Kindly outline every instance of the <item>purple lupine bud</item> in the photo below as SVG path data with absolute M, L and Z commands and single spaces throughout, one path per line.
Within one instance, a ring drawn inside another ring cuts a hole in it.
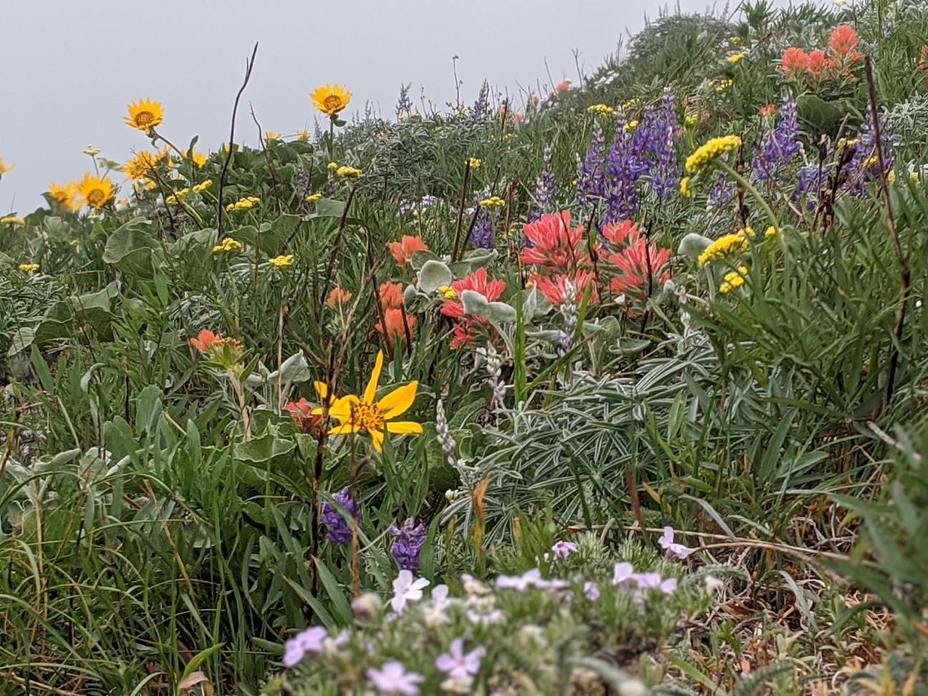
M 591 143 L 583 161 L 578 167 L 576 200 L 578 204 L 583 205 L 589 202 L 593 198 L 602 198 L 605 194 L 605 141 L 603 132 L 598 122 L 594 122 Z
M 322 522 L 328 529 L 327 542 L 334 544 L 346 544 L 352 540 L 352 527 L 345 518 L 345 513 L 350 517 L 355 519 L 360 524 L 362 514 L 359 506 L 350 496 L 349 489 L 346 487 L 332 497 L 335 505 L 325 502 L 322 509 Z
M 427 533 L 426 527 L 422 523 L 416 524 L 415 518 L 410 517 L 404 522 L 401 528 L 394 524 L 388 529 L 388 533 L 396 538 L 391 547 L 391 553 L 399 565 L 401 569 L 414 573 L 418 571 L 421 549 L 425 541 Z
M 763 130 L 753 162 L 753 178 L 758 181 L 768 181 L 774 178 L 781 169 L 788 164 L 792 157 L 800 152 L 800 132 L 796 104 L 793 100 L 786 100 L 780 110 L 781 116 L 775 125 L 773 116 L 764 119 Z
M 541 218 L 543 214 L 553 212 L 553 206 L 554 200 L 557 194 L 557 187 L 551 165 L 552 150 L 550 145 L 545 147 L 543 162 L 543 168 L 536 182 L 536 189 L 534 195 L 536 206 L 532 211 L 529 221 L 535 221 Z
M 472 107 L 469 108 L 468 116 L 471 123 L 480 123 L 486 120 L 489 110 L 489 86 L 487 81 L 485 80 L 482 85 L 477 98 Z

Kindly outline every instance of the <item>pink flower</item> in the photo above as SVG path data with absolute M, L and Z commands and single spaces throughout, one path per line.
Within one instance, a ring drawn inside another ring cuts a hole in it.
M 794 47 L 785 49 L 780 62 L 780 68 L 787 76 L 794 77 L 808 70 L 809 56 L 803 49 Z
M 593 282 L 593 274 L 588 271 L 578 271 L 573 277 L 566 274 L 559 274 L 552 278 L 545 276 L 535 276 L 536 286 L 553 305 L 561 305 L 568 302 L 577 303 L 581 302 L 587 286 Z M 595 300 L 597 294 L 594 289 L 591 297 Z
M 464 653 L 463 638 L 457 638 L 452 642 L 448 653 L 438 656 L 435 662 L 436 668 L 450 677 L 457 679 L 463 679 L 475 676 L 480 671 L 481 661 L 486 653 L 486 648 L 479 646 L 468 653 Z
M 299 663 L 307 655 L 316 655 L 323 651 L 323 642 L 328 638 L 328 631 L 324 627 L 312 626 L 297 634 L 285 643 L 283 661 L 284 666 L 292 667 Z
M 694 549 L 689 548 L 681 544 L 674 542 L 674 530 L 671 526 L 666 526 L 662 536 L 658 542 L 660 546 L 666 550 L 669 557 L 684 559 L 694 552 Z
M 862 59 L 862 55 L 857 49 L 859 42 L 856 32 L 852 26 L 847 24 L 843 24 L 836 27 L 833 31 L 830 38 L 829 45 L 830 50 L 836 55 L 845 60 L 852 62 L 856 62 Z
M 576 269 L 578 265 L 587 263 L 589 259 L 583 248 L 583 227 L 570 228 L 571 214 L 565 211 L 559 213 L 543 215 L 540 219 L 526 225 L 522 230 L 530 247 L 522 250 L 521 259 L 524 264 L 542 266 L 562 271 Z
M 418 236 L 404 235 L 400 242 L 389 242 L 387 246 L 396 263 L 401 266 L 405 266 L 409 264 L 413 256 L 416 252 L 427 251 L 428 247 Z
M 398 695 L 403 696 L 418 696 L 419 692 L 418 684 L 422 683 L 425 679 L 422 675 L 412 672 L 406 672 L 405 668 L 399 661 L 388 661 L 379 669 L 371 668 L 367 670 L 367 677 L 381 695 L 386 696 Z
M 670 277 L 669 271 L 663 271 L 670 258 L 670 250 L 660 248 L 644 239 L 640 240 L 609 256 L 608 261 L 614 265 L 619 273 L 611 280 L 610 289 L 615 292 L 623 293 L 643 302 L 651 291 L 659 289 Z
M 635 575 L 634 568 L 632 564 L 628 562 L 615 563 L 613 577 L 613 585 L 620 585 L 624 587 L 627 587 L 630 581 Z

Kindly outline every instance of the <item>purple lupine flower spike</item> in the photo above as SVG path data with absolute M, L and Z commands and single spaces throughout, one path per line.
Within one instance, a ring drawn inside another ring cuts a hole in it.
M 359 506 L 350 496 L 349 489 L 346 487 L 332 497 L 336 505 L 325 502 L 322 509 L 322 522 L 328 529 L 328 542 L 334 544 L 345 544 L 351 541 L 352 535 L 352 527 L 345 518 L 343 511 L 347 513 L 349 517 L 353 517 L 360 524 L 362 514 Z
M 603 198 L 605 194 L 605 141 L 603 132 L 598 122 L 594 122 L 591 143 L 583 162 L 578 166 L 576 200 L 578 204 L 584 205 L 596 198 Z
M 796 104 L 793 100 L 786 100 L 780 110 L 781 115 L 775 126 L 773 116 L 764 120 L 763 130 L 759 144 L 759 150 L 755 155 L 753 165 L 753 178 L 758 181 L 768 181 L 774 178 L 782 168 L 788 164 L 792 157 L 800 152 L 800 132 Z
M 637 183 L 642 174 L 648 169 L 648 164 L 636 149 L 634 136 L 626 131 L 626 120 L 624 115 L 620 114 L 613 144 L 606 161 L 607 182 L 606 189 L 608 206 L 604 222 L 607 224 L 633 218 L 638 211 L 639 197 L 637 190 Z
M 400 528 L 392 524 L 387 533 L 396 538 L 391 547 L 391 553 L 401 568 L 414 573 L 418 571 L 420 560 L 420 553 L 427 535 L 426 527 L 422 523 L 416 524 L 415 518 L 408 518 Z
M 530 221 L 535 221 L 541 218 L 542 214 L 553 212 L 553 206 L 554 200 L 557 195 L 557 187 L 551 167 L 552 150 L 550 145 L 545 147 L 543 162 L 543 168 L 538 178 L 534 195 L 536 206 L 533 210 L 530 217 Z

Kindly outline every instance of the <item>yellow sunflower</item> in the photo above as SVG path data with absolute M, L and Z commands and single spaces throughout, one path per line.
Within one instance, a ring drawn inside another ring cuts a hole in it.
M 190 159 L 198 168 L 202 168 L 206 163 L 208 155 L 193 148 L 192 148 L 187 152 L 185 154 L 186 158 Z
M 130 179 L 135 180 L 142 180 L 146 178 L 151 171 L 155 168 L 160 157 L 148 151 L 142 151 L 133 156 L 124 166 L 123 170 Z
M 12 170 L 15 166 L 14 164 L 5 162 L 1 156 L 0 158 L 0 176 L 5 174 Z
M 63 185 L 52 182 L 49 187 L 49 197 L 62 207 L 66 211 L 72 212 L 79 209 L 80 205 L 77 201 L 77 184 L 73 182 Z
M 129 116 L 125 120 L 128 125 L 141 131 L 149 134 L 152 128 L 163 123 L 164 112 L 163 107 L 160 102 L 152 100 L 143 99 L 128 105 Z
M 317 88 L 310 95 L 317 109 L 330 117 L 334 117 L 348 105 L 352 96 L 351 93 L 339 85 L 331 85 L 327 84 Z
M 379 350 L 372 374 L 362 396 L 350 395 L 333 400 L 327 413 L 341 423 L 329 431 L 329 435 L 346 435 L 365 431 L 370 435 L 376 451 L 381 452 L 385 432 L 396 434 L 421 434 L 423 430 L 422 425 L 413 421 L 397 421 L 393 420 L 407 411 L 414 402 L 418 387 L 418 381 L 413 381 L 392 391 L 379 400 L 375 400 L 379 379 L 383 365 L 383 352 Z M 327 384 L 317 381 L 314 385 L 321 400 L 326 400 L 328 393 Z M 313 410 L 313 415 L 319 415 L 324 412 L 321 407 Z
M 108 179 L 92 175 L 88 173 L 84 177 L 78 186 L 78 191 L 88 206 L 98 210 L 113 198 L 114 194 L 114 188 Z

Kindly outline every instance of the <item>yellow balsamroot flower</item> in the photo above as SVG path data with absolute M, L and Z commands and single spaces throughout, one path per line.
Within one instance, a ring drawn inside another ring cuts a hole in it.
M 289 255 L 280 255 L 269 259 L 269 263 L 273 266 L 277 268 L 285 268 L 291 266 L 293 263 L 293 254 Z
M 605 116 L 615 116 L 617 112 L 614 108 L 605 104 L 595 104 L 588 107 L 587 111 L 596 115 Z
M 191 160 L 198 168 L 202 168 L 206 163 L 208 156 L 207 154 L 196 150 L 197 149 L 192 149 L 185 153 L 185 157 Z
M 350 178 L 359 178 L 362 174 L 362 170 L 351 166 L 344 165 L 337 168 L 335 172 L 337 177 Z
M 51 198 L 66 211 L 73 212 L 79 209 L 81 205 L 77 201 L 77 184 L 73 182 L 63 185 L 52 182 L 49 187 L 49 197 Z
M 479 204 L 482 209 L 486 210 L 505 207 L 506 201 L 500 197 L 496 196 L 491 197 L 486 199 L 481 200 Z
M 171 195 L 166 198 L 166 202 L 170 204 L 175 204 L 179 201 L 184 199 L 190 192 L 189 188 L 185 187 L 177 191 Z
M 22 226 L 26 226 L 26 221 L 22 217 L 11 215 L 0 218 L 0 225 Z
M 78 191 L 86 204 L 94 209 L 99 210 L 114 197 L 114 187 L 108 179 L 92 175 L 87 173 L 78 185 Z
M 694 151 L 685 161 L 685 170 L 692 175 L 700 173 L 718 159 L 741 147 L 742 141 L 740 137 L 735 135 L 728 135 L 711 139 Z
M 749 269 L 744 266 L 740 266 L 737 271 L 733 271 L 725 274 L 724 279 L 719 288 L 719 291 L 723 294 L 727 294 L 733 290 L 744 285 L 746 276 Z
M 16 166 L 12 163 L 5 162 L 1 156 L 0 159 L 0 177 L 5 174 L 11 171 Z
M 711 243 L 700 255 L 698 259 L 700 267 L 716 260 L 724 258 L 731 254 L 748 249 L 748 240 L 746 236 L 739 233 L 733 234 L 726 234 Z
M 41 265 L 34 263 L 25 263 L 18 266 L 18 270 L 25 273 L 34 273 L 39 271 Z
M 125 163 L 122 170 L 130 180 L 143 180 L 156 166 L 158 158 L 155 154 L 147 151 L 143 151 L 138 153 Z
M 471 157 L 467 161 L 468 166 L 472 170 L 476 170 L 480 168 L 482 163 L 480 159 Z
M 692 182 L 690 177 L 684 177 L 680 182 L 680 191 L 681 195 L 685 198 L 691 198 L 694 196 L 694 192 Z
M 225 237 L 220 243 L 213 246 L 212 251 L 213 254 L 222 253 L 226 253 L 239 252 L 243 250 L 243 245 L 238 241 L 230 237 Z
M 329 416 L 338 420 L 340 424 L 329 431 L 329 435 L 347 435 L 363 431 L 369 433 L 376 452 L 381 452 L 385 432 L 396 434 L 420 434 L 424 431 L 420 423 L 412 421 L 394 421 L 414 404 L 419 382 L 414 381 L 391 392 L 379 400 L 375 400 L 379 379 L 383 365 L 383 352 L 379 351 L 377 355 L 373 371 L 362 396 L 350 395 L 333 400 L 328 410 Z M 315 382 L 315 388 L 321 400 L 328 399 L 328 388 L 324 382 Z M 313 409 L 313 415 L 323 415 L 323 407 Z
M 129 104 L 128 109 L 129 114 L 125 121 L 128 125 L 145 133 L 149 134 L 152 128 L 163 123 L 164 109 L 160 102 L 152 100 L 143 99 Z
M 303 142 L 308 142 L 312 136 L 308 130 L 303 129 L 296 132 L 296 136 L 298 141 Z
M 252 196 L 242 198 L 237 201 L 226 206 L 226 211 L 231 211 L 248 210 L 260 203 L 260 198 Z
M 269 130 L 265 132 L 265 137 L 268 142 L 279 140 L 282 138 L 281 133 L 273 130 Z
M 331 118 L 333 118 L 349 104 L 352 94 L 341 86 L 336 84 L 332 85 L 326 84 L 319 87 L 311 93 L 311 97 L 317 109 Z
M 445 299 L 454 300 L 458 298 L 457 294 L 453 288 L 449 286 L 442 286 L 437 289 L 442 295 Z
M 749 56 L 749 51 L 744 50 L 730 55 L 725 58 L 727 62 L 732 65 L 736 65 Z

